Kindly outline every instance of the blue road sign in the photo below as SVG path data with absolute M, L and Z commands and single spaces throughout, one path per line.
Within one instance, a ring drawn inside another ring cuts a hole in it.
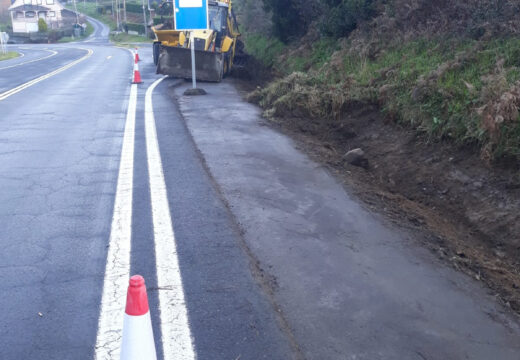
M 208 29 L 208 0 L 174 0 L 175 8 L 175 30 L 199 30 Z

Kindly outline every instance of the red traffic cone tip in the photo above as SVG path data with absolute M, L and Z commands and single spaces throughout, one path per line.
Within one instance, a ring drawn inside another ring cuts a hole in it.
M 135 275 L 131 277 L 129 281 L 129 286 L 138 288 L 145 285 L 145 281 L 143 277 L 140 275 Z
M 135 275 L 130 278 L 127 296 L 126 308 L 125 310 L 126 314 L 133 316 L 139 316 L 144 315 L 149 312 L 149 308 L 146 290 L 145 281 L 143 277 L 139 275 Z

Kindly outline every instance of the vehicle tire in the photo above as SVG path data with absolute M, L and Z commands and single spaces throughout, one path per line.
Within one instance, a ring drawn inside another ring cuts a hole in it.
M 157 66 L 159 58 L 160 50 L 160 43 L 154 43 L 153 46 L 153 60 L 155 65 Z

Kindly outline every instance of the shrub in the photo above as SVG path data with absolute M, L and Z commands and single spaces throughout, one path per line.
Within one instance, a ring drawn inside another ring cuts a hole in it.
M 153 17 L 153 24 L 156 25 L 166 23 L 172 23 L 173 21 L 173 17 L 163 16 Z
M 274 35 L 284 42 L 288 41 L 292 37 L 303 34 L 306 26 L 302 20 L 296 6 L 292 0 L 263 0 L 264 6 L 266 11 L 271 12 L 271 14 L 273 25 L 273 31 Z
M 127 3 L 126 6 L 126 11 L 130 13 L 135 13 L 142 14 L 143 10 L 143 8 L 141 4 L 137 4 Z
M 144 34 L 145 33 L 145 29 L 143 24 L 129 23 L 124 24 L 124 26 L 125 32 L 131 31 L 135 31 L 140 34 Z
M 48 28 L 47 24 L 43 18 L 39 18 L 38 23 L 38 31 L 42 33 L 43 33 L 47 32 Z
M 328 10 L 321 25 L 321 30 L 325 35 L 338 38 L 347 36 L 355 29 L 360 21 L 369 19 L 375 15 L 374 0 L 322 0 L 328 6 Z

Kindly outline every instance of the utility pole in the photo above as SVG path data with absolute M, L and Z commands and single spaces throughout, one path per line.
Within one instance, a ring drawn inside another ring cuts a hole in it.
M 120 26 L 120 17 L 119 4 L 119 0 L 115 0 L 116 6 L 116 21 L 117 31 L 120 31 L 121 27 Z
M 76 17 L 76 21 L 77 19 L 76 23 L 79 24 L 79 19 L 77 7 L 76 0 L 73 0 L 75 12 Z
M 146 13 L 145 3 L 143 2 L 146 0 L 142 0 L 143 15 L 144 23 L 145 37 L 148 38 L 147 22 Z
M 112 9 L 111 14 L 112 18 L 114 18 L 114 0 L 111 0 Z

